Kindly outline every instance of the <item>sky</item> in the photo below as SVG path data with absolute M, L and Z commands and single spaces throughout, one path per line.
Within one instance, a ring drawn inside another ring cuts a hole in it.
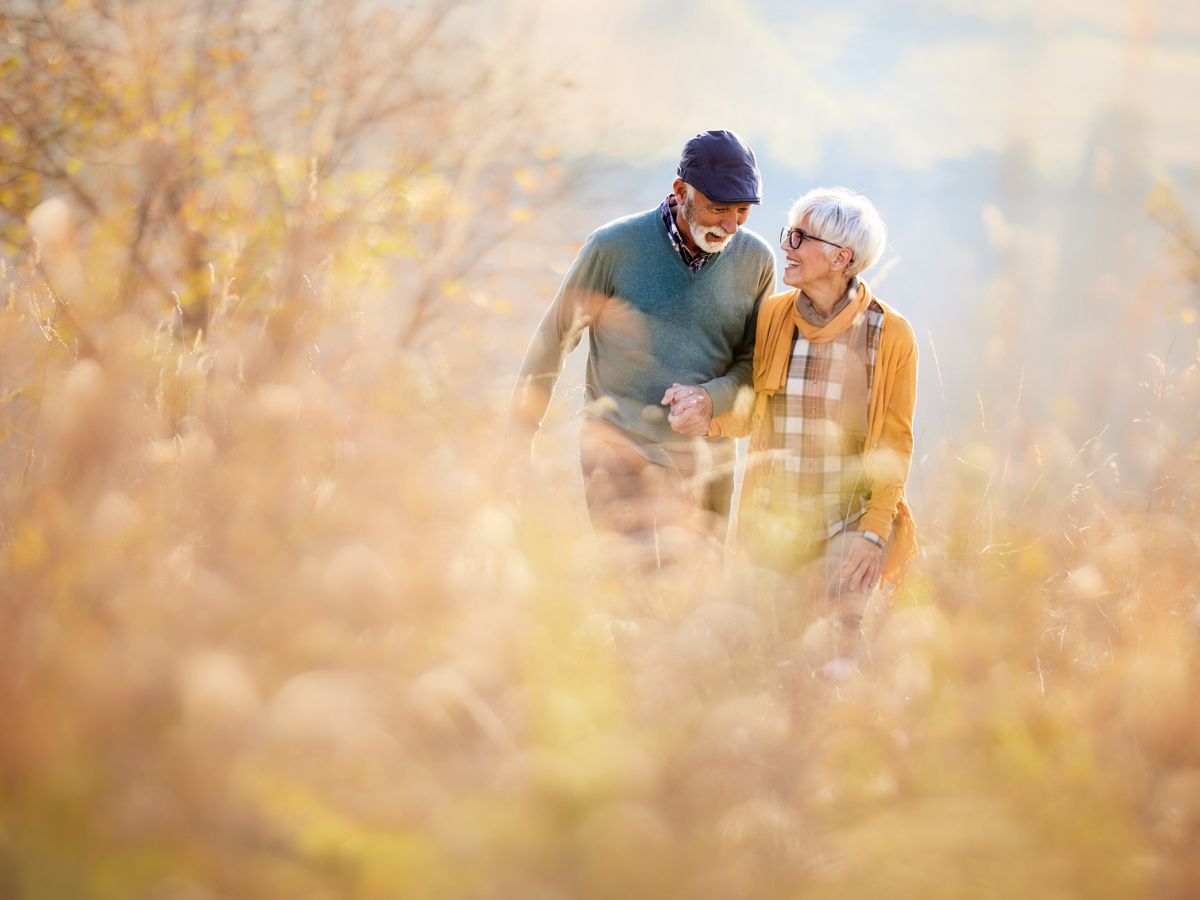
M 703 130 L 716 119 L 752 139 L 764 152 L 799 168 L 817 165 L 825 141 L 853 139 L 916 171 L 1025 139 L 1034 143 L 1036 163 L 1047 172 L 1063 172 L 1081 164 L 1091 122 L 1104 110 L 1121 104 L 1145 116 L 1153 162 L 1158 165 L 1192 164 L 1200 132 L 1200 104 L 1193 102 L 1200 79 L 1200 5 L 1189 2 L 1108 3 L 938 0 L 818 4 L 764 0 L 734 3 L 703 0 L 690 4 L 615 0 L 602 4 L 534 3 L 537 26 L 528 32 L 528 50 L 578 86 L 579 136 L 592 138 L 586 124 L 619 116 L 622 127 L 604 135 L 606 149 L 617 156 L 654 157 L 673 144 L 667 136 Z

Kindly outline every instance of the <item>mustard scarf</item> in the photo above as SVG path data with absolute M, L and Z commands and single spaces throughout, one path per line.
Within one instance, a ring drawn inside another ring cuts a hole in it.
M 798 328 L 802 336 L 811 343 L 826 343 L 836 338 L 850 327 L 858 316 L 865 311 L 871 299 L 871 294 L 864 282 L 860 281 L 857 294 L 833 319 L 823 325 L 813 325 L 798 310 L 799 288 L 789 295 L 790 315 L 773 316 L 767 323 L 767 332 L 758 336 L 758 346 L 770 348 L 781 346 L 781 333 L 785 328 L 790 335 L 792 327 Z M 783 386 L 786 381 L 790 357 L 789 353 L 755 353 L 753 376 L 755 389 L 773 394 Z

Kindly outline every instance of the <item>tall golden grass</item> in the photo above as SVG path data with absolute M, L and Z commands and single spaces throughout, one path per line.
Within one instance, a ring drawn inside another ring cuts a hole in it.
M 7 138 L 8 166 L 25 160 L 29 194 L 12 197 L 0 330 L 0 711 L 0 896 L 16 898 L 794 898 L 1190 898 L 1200 892 L 1200 730 L 1193 710 L 1200 672 L 1198 365 L 1148 370 L 1147 407 L 1158 467 L 1137 485 L 1120 483 L 1104 438 L 1076 444 L 1051 421 L 1027 421 L 1016 440 L 960 431 L 954 446 L 923 449 L 923 556 L 877 628 L 866 673 L 832 685 L 813 678 L 805 597 L 707 555 L 647 575 L 631 549 L 586 527 L 572 460 L 543 464 L 538 491 L 514 511 L 495 475 L 504 423 L 493 356 L 515 369 L 519 347 L 497 352 L 487 298 L 471 304 L 460 231 L 478 221 L 511 221 L 512 183 L 453 150 L 381 164 L 372 144 L 431 121 L 455 137 L 453 92 L 433 114 L 408 106 L 345 167 L 319 146 L 295 157 L 256 130 L 253 104 L 241 108 L 244 147 L 148 106 L 125 68 L 151 33 L 161 80 L 178 73 L 146 8 L 74 4 L 127 41 L 132 54 L 107 61 L 55 12 L 31 3 L 3 20 L 33 60 L 58 59 L 62 79 L 4 84 L 23 131 Z M 47 145 L 31 85 L 62 104 L 86 89 L 97 118 Z M 347 3 L 314 4 L 337 27 L 369 24 L 427 38 L 454 21 L 361 20 Z M 237 61 L 238 41 L 291 35 L 282 25 L 244 34 L 234 16 L 210 59 Z M 229 74 L 187 114 L 222 116 Z M 550 153 L 531 146 L 510 160 L 545 175 Z M 439 321 L 457 339 L 428 339 Z

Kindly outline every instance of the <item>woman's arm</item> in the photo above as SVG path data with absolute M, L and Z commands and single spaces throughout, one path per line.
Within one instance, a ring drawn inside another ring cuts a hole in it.
M 897 348 L 891 372 L 876 373 L 877 386 L 888 391 L 880 435 L 876 443 L 864 455 L 864 466 L 871 494 L 860 528 L 874 532 L 886 539 L 889 535 L 908 476 L 913 450 L 913 419 L 915 408 L 918 354 L 915 340 L 905 322 L 905 340 Z

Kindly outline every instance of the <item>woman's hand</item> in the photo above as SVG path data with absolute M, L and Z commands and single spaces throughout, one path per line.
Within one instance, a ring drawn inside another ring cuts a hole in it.
M 856 592 L 866 592 L 877 586 L 881 576 L 884 559 L 884 549 L 856 532 L 847 536 L 841 580 L 848 590 Z
M 668 417 L 668 423 L 678 433 L 693 437 L 703 437 L 708 434 L 713 412 L 713 406 L 711 397 L 706 390 L 697 386 L 676 384 L 667 389 L 661 402 L 664 405 L 670 404 L 671 408 Z

